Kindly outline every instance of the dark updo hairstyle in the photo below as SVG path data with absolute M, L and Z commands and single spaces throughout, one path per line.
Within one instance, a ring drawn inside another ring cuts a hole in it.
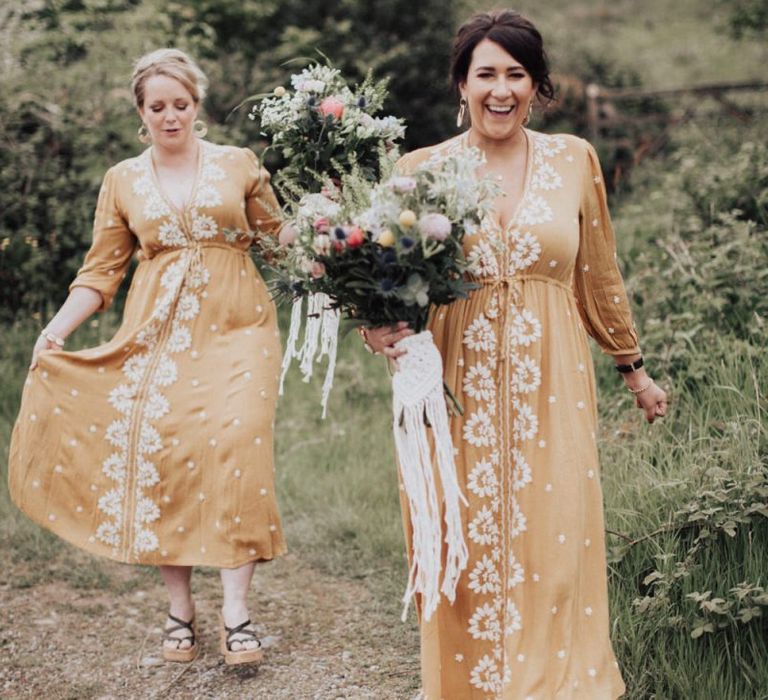
M 548 102 L 554 100 L 555 92 L 550 76 L 548 61 L 543 45 L 543 39 L 540 33 L 532 23 L 515 11 L 507 10 L 497 10 L 475 14 L 460 27 L 453 42 L 450 73 L 450 80 L 457 92 L 461 83 L 466 81 L 474 49 L 483 39 L 489 39 L 500 46 L 523 65 L 537 86 L 537 94 L 540 99 Z

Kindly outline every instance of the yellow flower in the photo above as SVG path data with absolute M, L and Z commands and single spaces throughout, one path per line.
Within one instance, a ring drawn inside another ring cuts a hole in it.
M 378 244 L 384 247 L 390 247 L 394 245 L 395 241 L 395 237 L 391 230 L 385 228 L 379 235 L 377 240 Z
M 411 210 L 403 210 L 399 216 L 399 224 L 404 228 L 410 228 L 416 224 L 417 218 L 415 213 Z
M 284 96 L 286 92 L 285 88 L 282 86 L 277 86 L 276 88 L 275 86 L 273 93 L 276 97 L 280 98 Z

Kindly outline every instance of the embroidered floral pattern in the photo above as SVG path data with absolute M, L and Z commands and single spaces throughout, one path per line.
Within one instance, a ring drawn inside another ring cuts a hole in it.
M 542 323 L 515 295 L 494 290 L 484 310 L 466 324 L 463 340 L 467 362 L 461 386 L 468 404 L 462 427 L 463 440 L 473 448 L 476 462 L 467 475 L 466 490 L 475 499 L 467 515 L 467 537 L 471 544 L 467 586 L 477 598 L 466 621 L 467 634 L 476 641 L 477 657 L 470 659 L 469 685 L 497 699 L 512 676 L 508 646 L 526 624 L 520 609 L 512 598 L 514 590 L 527 580 L 525 568 L 515 555 L 514 540 L 529 527 L 518 500 L 518 493 L 533 483 L 536 477 L 523 452 L 538 435 L 539 421 L 533 407 L 543 379 L 535 348 L 542 338 Z M 523 274 L 541 259 L 542 251 L 535 227 L 554 218 L 547 194 L 563 186 L 563 178 L 549 161 L 566 146 L 564 140 L 533 134 L 531 173 L 516 216 L 505 231 L 503 245 L 498 245 L 499 228 L 490 221 L 483 228 L 484 236 L 474 237 L 466 251 L 475 276 L 496 279 L 500 273 L 510 278 Z M 506 424 L 511 425 L 511 435 L 496 433 Z M 507 385 L 499 384 L 502 371 Z
M 152 459 L 163 447 L 161 436 L 154 423 L 170 412 L 171 406 L 164 391 L 178 380 L 178 366 L 174 356 L 191 349 L 192 336 L 189 324 L 200 314 L 201 294 L 211 275 L 196 258 L 191 247 L 163 270 L 160 281 L 163 294 L 156 300 L 151 317 L 136 339 L 139 350 L 128 357 L 121 368 L 125 380 L 109 393 L 109 402 L 118 415 L 106 429 L 106 439 L 115 450 L 102 463 L 102 471 L 115 485 L 99 498 L 98 507 L 105 518 L 96 529 L 95 538 L 123 552 L 124 556 L 156 551 L 160 545 L 152 526 L 162 515 L 161 507 L 144 491 L 160 482 L 160 475 Z M 159 227 L 159 241 L 167 247 L 188 247 L 192 240 L 209 240 L 219 234 L 215 219 L 199 211 L 203 208 L 220 205 L 223 199 L 213 183 L 224 179 L 224 171 L 214 160 L 222 154 L 218 148 L 206 144 L 203 150 L 200 176 L 187 230 L 181 217 L 170 209 L 154 181 L 148 152 L 127 166 L 136 176 L 132 186 L 134 193 L 144 198 L 144 216 L 148 219 L 167 218 Z

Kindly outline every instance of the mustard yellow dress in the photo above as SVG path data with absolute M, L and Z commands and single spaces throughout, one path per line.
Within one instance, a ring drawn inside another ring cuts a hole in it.
M 272 444 L 281 352 L 274 305 L 247 251 L 254 237 L 272 233 L 279 224 L 279 210 L 265 170 L 250 150 L 201 142 L 196 183 L 188 207 L 177 210 L 161 192 L 148 150 L 111 168 L 105 176 L 96 208 L 93 244 L 73 284 L 100 291 L 107 309 L 136 251 L 140 260 L 128 292 L 122 324 L 113 339 L 101 346 L 76 352 L 42 352 L 36 369 L 28 374 L 10 448 L 9 482 L 12 499 L 29 517 L 79 548 L 123 562 L 157 565 L 204 565 L 227 568 L 277 556 L 285 549 L 274 489 Z
M 637 340 L 616 259 L 614 241 L 599 164 L 594 150 L 583 140 L 569 135 L 548 135 L 526 130 L 528 157 L 524 193 L 515 215 L 503 231 L 490 221 L 464 243 L 479 288 L 464 299 L 436 310 L 429 325 L 443 358 L 446 383 L 460 399 L 466 413 L 451 420 L 459 482 L 469 504 L 463 511 L 464 533 L 469 551 L 469 564 L 461 577 L 454 605 L 444 599 L 429 621 L 421 620 L 422 691 L 426 700 L 612 700 L 624 694 L 624 685 L 610 644 L 602 499 L 596 439 L 597 422 L 595 384 L 587 335 L 592 336 L 607 354 L 637 353 Z M 465 148 L 465 136 L 405 156 L 401 168 L 407 171 L 438 152 Z M 407 501 L 403 500 L 406 535 L 410 538 Z

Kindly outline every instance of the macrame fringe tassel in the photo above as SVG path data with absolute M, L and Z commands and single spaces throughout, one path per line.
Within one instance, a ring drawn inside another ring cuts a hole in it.
M 441 592 L 452 604 L 460 574 L 467 567 L 468 553 L 462 530 L 460 503 L 467 503 L 458 486 L 453 449 L 443 391 L 441 359 L 430 333 L 426 331 L 400 341 L 397 345 L 408 351 L 399 361 L 399 367 L 393 378 L 394 434 L 402 481 L 409 504 L 412 532 L 412 563 L 403 600 L 404 605 L 402 620 L 406 619 L 411 598 L 418 593 L 421 597 L 423 617 L 428 621 L 438 606 Z M 439 477 L 445 511 L 445 530 L 441 521 L 441 507 L 435 475 Z M 443 542 L 448 545 L 442 586 L 440 580 L 442 564 L 441 558 Z M 431 426 L 434 446 L 434 460 L 428 437 L 427 423 Z
M 289 332 L 282 364 L 279 393 L 284 394 L 284 380 L 294 358 L 299 360 L 303 381 L 308 383 L 313 375 L 314 363 L 320 361 L 324 356 L 328 355 L 328 365 L 322 391 L 322 418 L 326 417 L 327 405 L 334 378 L 337 350 L 340 316 L 338 311 L 330 308 L 330 298 L 324 294 L 312 294 L 308 298 L 304 336 L 301 346 L 297 346 L 303 318 L 303 298 L 297 298 L 293 303 Z

